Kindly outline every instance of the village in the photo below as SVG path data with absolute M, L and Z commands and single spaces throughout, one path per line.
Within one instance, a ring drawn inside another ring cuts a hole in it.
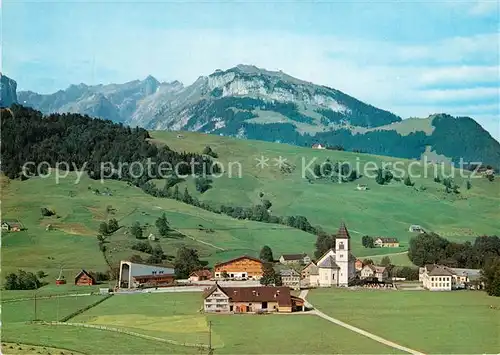
M 270 313 L 275 312 L 288 313 L 306 310 L 306 301 L 293 293 L 316 288 L 335 287 L 355 289 L 359 287 L 386 290 L 399 290 L 397 281 L 406 281 L 400 278 L 390 277 L 387 267 L 370 263 L 366 264 L 352 254 L 350 246 L 350 235 L 346 225 L 342 222 L 336 236 L 335 248 L 329 250 L 315 261 L 307 253 L 295 254 L 284 254 L 273 262 L 272 269 L 280 281 L 263 283 L 266 271 L 266 264 L 262 259 L 244 255 L 215 264 L 212 270 L 206 268 L 192 271 L 187 280 L 176 279 L 174 269 L 155 265 L 140 264 L 125 260 L 120 261 L 119 278 L 115 289 L 102 288 L 101 293 L 127 294 L 144 292 L 149 293 L 196 291 L 203 292 L 203 313 Z M 453 268 L 440 265 L 427 265 L 419 269 L 418 284 L 412 283 L 414 289 L 433 291 L 450 291 L 469 287 L 473 281 L 479 287 L 480 270 Z M 84 269 L 75 276 L 74 284 L 78 286 L 90 286 L 98 284 L 95 277 Z M 399 244 L 396 238 L 376 238 L 375 243 L 379 247 L 391 247 Z M 66 284 L 65 278 L 58 278 L 55 284 Z M 401 288 L 408 289 L 402 283 Z

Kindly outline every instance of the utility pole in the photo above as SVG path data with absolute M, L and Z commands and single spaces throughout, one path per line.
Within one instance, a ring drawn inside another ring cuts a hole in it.
M 209 355 L 213 354 L 212 343 L 211 329 L 212 325 L 212 321 L 210 321 L 208 322 L 209 330 Z
M 36 290 L 34 293 L 34 319 L 36 322 L 37 318 L 37 301 Z

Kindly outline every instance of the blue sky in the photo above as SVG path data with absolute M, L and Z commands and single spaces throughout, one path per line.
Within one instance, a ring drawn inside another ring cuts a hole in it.
M 2 72 L 18 81 L 18 89 L 49 93 L 79 82 L 91 84 L 127 81 L 144 78 L 150 74 L 163 81 L 179 80 L 188 85 L 199 76 L 240 64 L 252 64 L 271 70 L 281 70 L 302 79 L 333 87 L 371 104 L 391 111 L 404 117 L 423 117 L 440 112 L 473 117 L 496 138 L 500 140 L 499 107 L 499 30 L 500 10 L 498 1 L 346 1 L 312 2 L 218 1 L 202 2 L 158 1 L 141 3 L 129 1 L 78 1 L 30 2 L 4 0 L 2 7 Z

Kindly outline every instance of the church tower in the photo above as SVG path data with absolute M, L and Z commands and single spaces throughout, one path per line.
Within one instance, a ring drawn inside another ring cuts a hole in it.
M 336 263 L 340 268 L 339 272 L 338 283 L 339 286 L 348 286 L 348 282 L 351 272 L 350 262 L 352 264 L 352 260 L 350 260 L 350 236 L 348 231 L 343 221 L 336 235 L 335 255 L 336 253 Z

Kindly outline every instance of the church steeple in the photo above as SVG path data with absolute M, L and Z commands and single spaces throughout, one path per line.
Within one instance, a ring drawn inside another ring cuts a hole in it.
M 350 239 L 350 236 L 348 231 L 346 227 L 344 222 L 342 221 L 339 229 L 336 235 L 336 239 Z

